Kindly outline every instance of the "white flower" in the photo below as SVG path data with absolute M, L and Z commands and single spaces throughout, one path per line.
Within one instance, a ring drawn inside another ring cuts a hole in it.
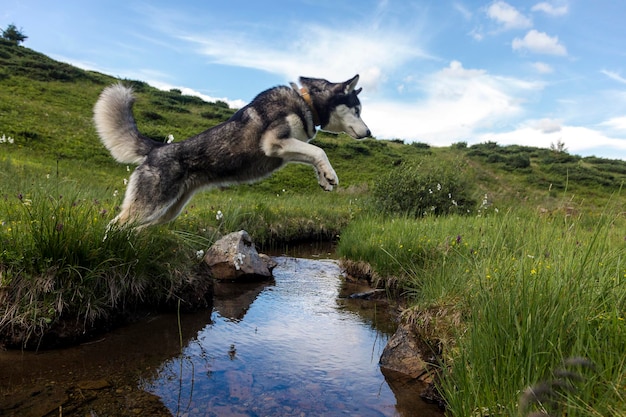
M 173 142 L 174 140 L 174 136 L 171 134 L 170 133 L 167 137 L 167 142 L 168 144 Z
M 222 214 L 221 210 L 218 210 L 216 214 L 216 220 L 221 221 L 223 218 L 223 212 Z
M 441 191 L 442 187 L 440 183 L 438 183 L 437 186 L 437 190 L 440 191 Z
M 245 257 L 245 255 L 241 253 L 237 253 L 234 258 L 234 265 L 236 269 L 236 270 L 240 270 L 243 263 L 243 261 Z
M 126 166 L 126 171 L 129 172 L 130 172 L 130 170 L 129 166 Z
M 113 193 L 113 196 L 116 197 L 118 196 L 118 191 L 116 188 Z
M 203 249 L 196 251 L 196 258 L 200 260 L 201 259 L 202 259 L 205 253 Z
M 126 186 L 128 183 L 128 179 L 124 178 L 123 180 L 123 184 Z

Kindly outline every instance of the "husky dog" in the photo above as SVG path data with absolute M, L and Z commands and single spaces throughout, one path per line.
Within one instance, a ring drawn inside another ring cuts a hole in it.
M 229 120 L 183 141 L 167 144 L 150 139 L 138 131 L 132 112 L 134 100 L 133 90 L 118 83 L 104 89 L 94 107 L 94 122 L 102 142 L 118 162 L 139 165 L 130 177 L 121 211 L 109 225 L 143 227 L 168 222 L 176 218 L 193 195 L 204 188 L 251 182 L 262 179 L 289 162 L 298 162 L 312 165 L 315 169 L 319 184 L 325 191 L 331 191 L 338 183 L 338 178 L 324 151 L 320 148 L 308 143 L 316 135 L 316 125 L 329 132 L 344 132 L 358 140 L 370 136 L 370 131 L 360 117 L 361 105 L 358 96 L 362 89 L 355 89 L 359 75 L 345 82 L 335 84 L 323 79 L 300 77 L 301 89 L 295 85 L 274 87 L 261 93 L 250 103 L 236 112 Z

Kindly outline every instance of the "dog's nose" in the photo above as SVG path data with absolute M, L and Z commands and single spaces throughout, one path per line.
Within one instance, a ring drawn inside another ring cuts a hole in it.
M 371 137 L 372 135 L 370 130 L 368 129 L 365 135 L 365 137 Z

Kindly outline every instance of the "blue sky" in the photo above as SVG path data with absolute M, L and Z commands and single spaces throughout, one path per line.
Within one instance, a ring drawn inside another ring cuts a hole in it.
M 198 1 L 93 1 L 1 0 L 0 27 L 13 23 L 29 37 L 23 45 L 76 66 L 126 78 L 142 80 L 162 89 L 176 88 L 211 99 L 221 99 L 238 108 L 269 87 L 297 80 L 298 75 L 327 78 L 332 81 L 344 81 L 358 72 L 361 76 L 363 117 L 376 138 L 425 142 L 440 147 L 463 140 L 471 144 L 492 140 L 502 145 L 517 144 L 546 147 L 563 141 L 569 153 L 626 159 L 626 1 L 611 0 L 531 0 L 485 1 L 451 0 L 411 1 L 404 0 Z

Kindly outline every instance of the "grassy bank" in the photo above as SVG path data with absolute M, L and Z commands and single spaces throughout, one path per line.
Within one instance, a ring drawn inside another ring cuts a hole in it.
M 404 291 L 411 298 L 413 307 L 404 314 L 434 346 L 443 347 L 443 376 L 442 392 L 448 404 L 450 415 L 460 416 L 517 415 L 521 394 L 526 387 L 556 380 L 551 372 L 561 368 L 568 358 L 588 358 L 595 367 L 572 365 L 570 370 L 583 377 L 566 381 L 566 387 L 555 384 L 549 386 L 554 406 L 544 396 L 542 404 L 530 403 L 526 411 L 547 409 L 552 415 L 584 416 L 626 415 L 626 360 L 624 355 L 626 343 L 626 270 L 625 220 L 618 207 L 610 205 L 602 211 L 586 214 L 570 214 L 566 211 L 542 212 L 527 209 L 491 210 L 475 216 L 428 217 L 421 219 L 365 217 L 352 222 L 342 234 L 338 251 L 344 258 L 368 261 L 387 283 Z
M 0 335 L 8 345 L 51 346 L 61 341 L 70 342 L 140 308 L 156 309 L 175 305 L 181 297 L 186 308 L 183 295 L 194 285 L 202 255 L 215 240 L 225 234 L 242 229 L 249 231 L 259 245 L 269 247 L 299 240 L 333 240 L 359 208 L 351 193 L 318 193 L 308 196 L 286 188 L 273 192 L 257 192 L 248 186 L 236 190 L 214 190 L 198 196 L 174 223 L 150 228 L 141 233 L 113 230 L 105 237 L 106 226 L 119 209 L 129 172 L 123 166 L 106 174 L 101 171 L 89 172 L 89 168 L 78 162 L 65 160 L 59 163 L 32 158 L 30 163 L 21 163 L 19 152 L 0 160 L 0 294 L 3 308 L 0 315 Z

